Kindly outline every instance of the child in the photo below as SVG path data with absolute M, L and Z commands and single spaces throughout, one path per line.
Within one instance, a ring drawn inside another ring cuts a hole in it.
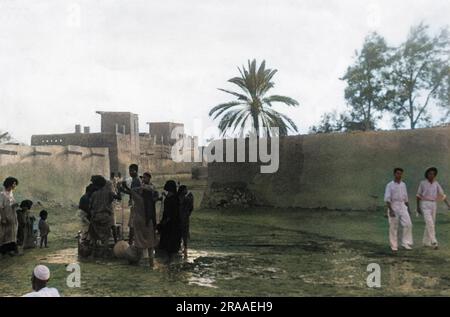
M 39 215 L 40 217 L 39 223 L 40 239 L 40 248 L 42 248 L 44 244 L 45 248 L 48 248 L 47 241 L 47 237 L 50 231 L 48 223 L 46 221 L 48 216 L 48 212 L 46 210 L 42 210 Z
M 192 193 L 190 193 L 185 185 L 180 185 L 178 192 L 178 196 L 180 204 L 180 224 L 181 236 L 183 243 L 183 251 L 184 257 L 188 257 L 188 242 L 190 238 L 189 225 L 189 219 L 191 215 L 193 210 L 194 200 Z
M 425 229 L 423 239 L 423 245 L 427 247 L 431 247 L 438 250 L 438 242 L 436 238 L 435 228 L 437 201 L 443 200 L 450 210 L 450 205 L 442 188 L 436 180 L 436 177 L 439 171 L 434 167 L 426 169 L 425 176 L 426 179 L 421 181 L 417 193 L 417 213 L 423 215 L 425 223 Z

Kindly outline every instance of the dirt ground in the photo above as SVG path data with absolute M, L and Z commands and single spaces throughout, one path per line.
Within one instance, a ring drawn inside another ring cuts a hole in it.
M 157 261 L 154 270 L 141 266 L 131 266 L 120 260 L 79 261 L 76 254 L 76 234 L 78 230 L 78 219 L 74 207 L 45 206 L 49 211 L 49 221 L 52 231 L 49 237 L 49 248 L 27 250 L 24 256 L 0 259 L 0 296 L 19 296 L 30 291 L 30 277 L 33 267 L 39 263 L 48 265 L 52 272 L 50 285 L 59 289 L 63 296 L 371 296 L 450 295 L 450 216 L 446 213 L 439 213 L 437 226 L 440 250 L 428 250 L 420 246 L 423 229 L 423 219 L 413 218 L 416 248 L 412 251 L 401 251 L 396 256 L 390 253 L 387 243 L 387 220 L 380 213 L 313 210 L 257 208 L 237 210 L 195 210 L 192 217 L 191 232 L 191 253 L 187 260 L 179 259 L 169 266 Z M 372 262 L 381 266 L 381 288 L 369 288 L 366 283 L 368 274 L 367 267 Z M 65 268 L 72 263 L 79 263 L 81 268 L 81 287 L 69 288 L 65 282 L 70 273 Z M 194 182 L 191 186 L 197 198 L 201 197 L 204 184 Z

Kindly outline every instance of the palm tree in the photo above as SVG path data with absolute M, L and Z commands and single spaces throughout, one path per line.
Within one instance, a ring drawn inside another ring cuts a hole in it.
M 264 131 L 268 137 L 271 135 L 270 128 L 275 127 L 279 128 L 279 136 L 287 135 L 289 131 L 298 131 L 296 124 L 287 116 L 273 109 L 273 103 L 282 103 L 289 106 L 298 106 L 298 102 L 290 97 L 275 95 L 266 96 L 267 92 L 275 86 L 271 80 L 277 71 L 277 69 L 265 69 L 265 61 L 262 62 L 258 69 L 256 59 L 252 61 L 248 60 L 248 70 L 244 67 L 238 69 L 241 76 L 232 78 L 227 81 L 238 86 L 243 91 L 237 92 L 218 88 L 222 91 L 237 97 L 238 100 L 220 104 L 211 109 L 208 115 L 215 120 L 220 117 L 219 128 L 223 136 L 229 129 L 234 132 L 238 129 L 243 132 L 248 121 L 250 122 L 259 137 Z

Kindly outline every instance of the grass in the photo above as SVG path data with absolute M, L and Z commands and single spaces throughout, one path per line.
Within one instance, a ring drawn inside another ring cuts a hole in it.
M 423 228 L 423 219 L 413 218 L 416 247 L 412 252 L 402 251 L 397 255 L 390 254 L 387 242 L 387 221 L 381 213 L 259 208 L 240 210 L 194 210 L 191 227 L 191 255 L 187 261 L 180 260 L 169 266 L 158 262 L 154 270 L 144 267 L 130 266 L 119 260 L 81 261 L 81 288 L 70 288 L 66 287 L 66 264 L 77 262 L 75 236 L 78 229 L 78 221 L 75 210 L 69 207 L 44 206 L 49 210 L 49 221 L 52 231 L 49 237 L 50 248 L 28 250 L 24 256 L 0 259 L 0 296 L 19 296 L 29 291 L 31 270 L 38 262 L 48 265 L 52 272 L 51 286 L 57 287 L 64 296 L 412 296 L 450 296 L 450 244 L 450 217 L 446 214 L 439 214 L 437 226 L 441 246 L 439 250 L 424 249 L 420 245 Z M 371 289 L 366 286 L 367 266 L 371 263 L 378 263 L 381 267 L 381 289 Z M 201 196 L 204 185 L 200 182 L 191 185 L 197 199 Z

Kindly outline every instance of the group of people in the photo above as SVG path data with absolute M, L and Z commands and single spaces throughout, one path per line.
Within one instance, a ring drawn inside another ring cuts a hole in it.
M 413 246 L 411 212 L 406 185 L 402 180 L 404 170 L 398 167 L 393 170 L 394 179 L 386 185 L 384 200 L 387 206 L 387 216 L 389 220 L 389 238 L 391 250 L 396 253 L 399 247 L 398 238 L 398 229 L 401 228 L 400 246 L 406 250 L 411 250 Z M 422 215 L 425 223 L 425 228 L 423 236 L 423 246 L 438 249 L 438 244 L 435 226 L 436 221 L 437 201 L 444 201 L 450 210 L 450 205 L 445 194 L 443 189 L 436 179 L 438 172 L 436 167 L 430 167 L 425 172 L 425 179 L 420 182 L 418 188 L 416 196 L 417 208 L 417 214 Z
M 16 201 L 13 193 L 20 181 L 13 177 L 9 177 L 4 180 L 3 185 L 4 189 L 0 194 L 0 256 L 8 255 L 13 256 L 18 255 L 22 255 L 24 249 L 36 248 L 37 244 L 38 232 L 40 237 L 40 247 L 48 247 L 47 241 L 47 237 L 50 231 L 47 221 L 48 213 L 46 210 L 41 210 L 39 214 L 40 219 L 37 228 L 35 228 L 36 218 L 32 215 L 31 210 L 33 205 L 32 201 L 27 199 L 22 201 L 19 205 Z
M 181 245 L 183 243 L 183 253 L 187 257 L 189 234 L 189 218 L 193 210 L 193 194 L 189 193 L 186 186 L 182 185 L 178 186 L 175 181 L 170 180 L 165 183 L 164 192 L 160 194 L 151 181 L 152 176 L 148 171 L 139 176 L 139 165 L 133 164 L 128 167 L 130 177 L 124 180 L 112 174 L 109 181 L 99 175 L 91 177 L 91 183 L 86 189 L 86 193 L 81 197 L 79 206 L 82 229 L 81 234 L 82 244 L 94 246 L 99 245 L 107 246 L 111 236 L 114 240 L 114 244 L 118 242 L 119 231 L 116 220 L 116 210 L 122 206 L 122 194 L 129 197 L 128 203 L 130 210 L 128 221 L 129 234 L 128 242 L 133 253 L 132 257 L 134 262 L 143 258 L 148 258 L 152 267 L 155 249 L 165 252 L 168 256 L 169 260 L 180 251 Z M 159 219 L 157 219 L 156 205 L 157 201 L 161 201 L 161 213 Z M 124 218 L 121 222 L 122 233 L 121 237 L 123 240 L 123 230 Z M 122 219 L 124 214 L 122 208 Z

